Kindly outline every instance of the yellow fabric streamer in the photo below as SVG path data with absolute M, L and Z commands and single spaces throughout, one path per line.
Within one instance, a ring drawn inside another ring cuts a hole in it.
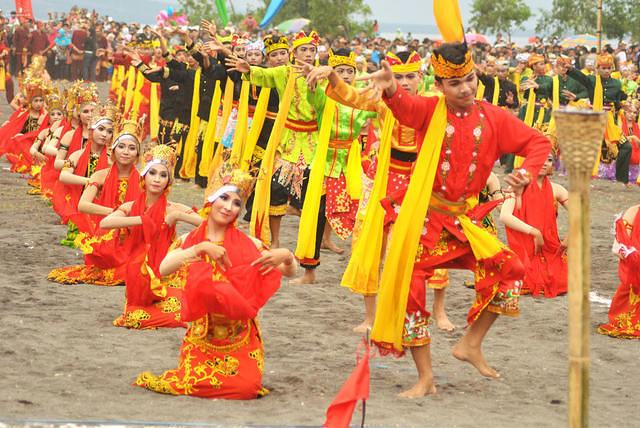
M 143 97 L 142 90 L 145 82 L 145 78 L 141 73 L 136 70 L 136 79 L 135 92 L 133 98 L 133 104 L 129 107 L 131 108 L 127 111 L 130 115 L 131 111 L 136 112 L 136 115 L 140 110 L 140 106 L 142 102 Z
M 402 334 L 407 301 L 415 258 L 418 249 L 420 236 L 428 208 L 447 122 L 447 110 L 444 97 L 441 97 L 437 104 L 422 144 L 400 212 L 396 221 L 383 271 L 376 315 L 371 338 L 376 342 L 392 344 L 398 352 L 402 351 Z
M 500 89 L 500 85 L 499 80 L 497 76 L 495 76 L 494 79 L 494 89 L 493 93 L 492 104 L 496 106 L 498 105 Z
M 117 92 L 117 104 L 120 109 L 121 103 L 122 105 L 123 89 L 123 83 L 126 78 L 126 74 L 125 69 L 123 65 L 119 65 L 116 67 L 118 71 L 118 79 L 117 84 L 115 89 Z
M 260 92 L 247 138 L 246 147 L 243 153 L 241 161 L 241 169 L 248 171 L 252 166 L 252 158 L 254 150 L 262 130 L 268 107 L 268 104 L 270 96 L 271 88 L 262 87 Z
M 136 75 L 137 71 L 134 66 L 129 66 L 127 77 L 127 87 L 126 87 L 124 112 L 127 113 L 129 110 L 134 97 L 134 93 L 136 82 Z
M 212 100 L 209 113 L 209 119 L 203 141 L 202 154 L 200 163 L 198 167 L 200 175 L 209 177 L 209 174 L 211 162 L 214 156 L 215 141 L 214 137 L 216 134 L 218 111 L 220 107 L 222 93 L 220 81 L 217 79 Z
M 118 66 L 114 66 L 112 76 L 110 88 L 110 92 L 115 93 L 117 89 L 119 80 L 119 68 Z
M 552 96 L 552 111 L 553 111 L 557 110 L 560 106 L 559 93 L 559 75 L 558 77 L 557 75 L 553 77 Z
M 600 75 L 598 74 L 595 79 L 595 83 L 593 103 L 592 107 L 594 111 L 602 111 L 604 102 L 603 89 Z M 592 171 L 592 176 L 595 177 L 598 175 L 598 170 L 600 162 L 601 156 L 601 150 L 598 150 L 598 155 L 594 167 Z
M 183 162 L 180 171 L 180 176 L 184 178 L 191 178 L 195 177 L 197 158 L 196 150 L 200 121 L 198 114 L 201 70 L 199 67 L 196 71 L 194 79 L 194 87 L 192 97 L 190 124 L 190 128 L 184 143 L 184 153 Z
M 335 102 L 332 98 L 327 98 L 324 108 L 320 130 L 313 160 L 299 225 L 298 240 L 295 254 L 298 259 L 313 259 L 315 252 L 317 219 L 323 187 L 326 161 L 331 130 L 335 113 Z
M 237 118 L 231 154 L 231 162 L 239 166 L 245 148 L 248 130 L 248 106 L 250 83 L 250 81 L 242 80 L 241 90 L 238 107 Z
M 532 127 L 534 118 L 535 111 L 535 107 L 536 95 L 534 89 L 530 89 L 527 102 L 527 107 L 526 109 L 524 123 L 530 127 Z
M 227 77 L 223 99 L 222 116 L 221 127 L 218 131 L 218 135 L 215 141 L 221 141 L 223 135 L 226 129 L 227 123 L 230 116 L 232 110 L 233 104 L 234 82 L 228 77 Z
M 478 81 L 478 86 L 476 95 L 475 99 L 479 101 L 480 101 L 484 98 L 484 94 L 486 89 L 485 85 L 480 81 Z
M 282 134 L 293 97 L 296 78 L 294 70 L 291 66 L 289 73 L 285 89 L 280 101 L 279 110 L 265 151 L 257 181 L 254 195 L 254 202 L 250 226 L 250 231 L 251 235 L 260 240 L 267 246 L 270 242 L 269 213 L 271 182 L 276 151 L 279 145 Z
M 342 278 L 341 285 L 361 294 L 368 295 L 376 295 L 378 288 L 383 237 L 384 209 L 379 201 L 386 195 L 391 146 L 391 140 L 395 119 L 389 109 L 385 115 L 379 149 L 377 169 L 373 185 L 368 201 L 361 200 L 360 204 L 366 204 L 361 232 L 353 244 L 351 257 Z
M 462 20 L 459 6 L 457 0 L 434 0 L 433 5 L 434 13 L 437 25 L 443 40 L 445 43 L 454 42 L 462 42 L 464 39 L 464 33 Z
M 355 139 L 350 147 L 347 162 L 345 174 L 346 190 L 349 196 L 353 200 L 360 200 L 362 193 L 362 173 L 361 146 L 359 140 Z
M 159 124 L 160 120 L 159 111 L 160 104 L 158 95 L 159 85 L 160 84 L 151 82 L 150 99 L 150 116 L 149 120 L 150 132 L 150 137 L 153 139 L 157 139 L 159 131 Z

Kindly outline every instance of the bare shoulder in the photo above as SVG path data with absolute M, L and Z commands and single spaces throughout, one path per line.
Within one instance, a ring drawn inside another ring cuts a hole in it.
M 110 169 L 106 168 L 95 172 L 95 173 L 91 175 L 90 180 L 90 182 L 95 182 L 99 184 L 99 185 L 103 185 Z
M 625 219 L 629 224 L 633 225 L 636 216 L 640 207 L 640 205 L 635 205 L 626 210 L 623 215 L 623 219 Z

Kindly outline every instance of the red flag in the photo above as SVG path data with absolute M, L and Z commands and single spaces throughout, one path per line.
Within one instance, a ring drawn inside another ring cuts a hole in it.
M 369 382 L 370 378 L 369 361 L 370 346 L 367 342 L 363 341 L 358 348 L 357 366 L 336 396 L 327 411 L 327 418 L 323 426 L 329 428 L 335 428 L 348 427 L 351 420 L 356 403 L 360 400 L 366 401 L 369 396 Z M 362 359 L 359 358 L 361 346 L 365 345 L 365 354 Z
M 34 20 L 32 8 L 32 4 L 31 0 L 15 0 L 15 5 L 18 19 L 22 22 L 23 20 L 28 18 Z

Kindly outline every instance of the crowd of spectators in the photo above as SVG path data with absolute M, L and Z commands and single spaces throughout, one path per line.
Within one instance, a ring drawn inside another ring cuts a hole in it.
M 105 81 L 110 77 L 112 56 L 130 41 L 152 40 L 151 26 L 134 23 L 117 22 L 108 17 L 101 17 L 94 11 L 74 7 L 67 13 L 49 13 L 49 19 L 45 21 L 19 20 L 13 10 L 7 18 L 0 12 L 0 45 L 6 69 L 16 76 L 28 65 L 32 55 L 46 55 L 47 70 L 53 79 L 99 81 Z M 425 73 L 429 73 L 429 60 L 431 52 L 439 40 L 419 39 L 400 32 L 389 39 L 362 31 L 355 37 L 346 35 L 343 25 L 336 25 L 336 35 L 328 38 L 321 34 L 318 57 L 320 63 L 326 63 L 330 49 L 337 50 L 345 47 L 353 50 L 356 55 L 359 73 L 372 72 L 378 69 L 380 62 L 388 52 L 417 51 L 423 59 Z M 551 65 L 558 56 L 569 57 L 575 66 L 580 69 L 591 70 L 595 68 L 596 48 L 580 46 L 568 48 L 561 46 L 557 37 L 544 41 L 537 37 L 531 39 L 529 44 L 520 46 L 507 42 L 499 34 L 494 43 L 475 43 L 472 47 L 474 61 L 481 69 L 495 59 L 509 62 L 511 67 L 517 67 L 521 59 L 532 53 L 544 54 Z M 625 79 L 636 81 L 640 57 L 640 45 L 628 45 L 622 40 L 616 48 L 606 44 L 602 49 L 614 54 L 617 68 Z M 254 17 L 249 14 L 237 29 L 230 25 L 218 31 L 220 37 L 228 40 L 234 31 L 248 31 L 253 39 L 265 37 L 268 33 L 278 33 L 277 29 L 260 32 Z M 191 25 L 189 31 L 191 40 L 206 40 L 209 34 Z M 174 44 L 180 44 L 180 39 L 170 28 L 163 28 L 164 36 Z

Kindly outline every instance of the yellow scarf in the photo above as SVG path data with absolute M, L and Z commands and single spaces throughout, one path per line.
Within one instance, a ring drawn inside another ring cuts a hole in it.
M 125 105 L 124 112 L 127 113 L 130 109 L 132 101 L 133 102 L 136 80 L 136 75 L 137 71 L 135 67 L 129 66 L 127 77 L 127 86 L 125 96 Z
M 400 212 L 395 225 L 382 275 L 377 310 L 371 339 L 380 343 L 391 343 L 397 351 L 402 351 L 402 333 L 407 300 L 414 263 L 415 255 L 418 249 L 419 239 L 428 208 L 447 122 L 447 109 L 444 97 L 440 97 L 422 144 Z
M 492 104 L 496 106 L 498 105 L 500 89 L 499 79 L 496 75 L 494 78 L 494 89 L 493 93 Z
M 214 156 L 215 139 L 217 124 L 218 111 L 220 107 L 222 93 L 220 80 L 217 79 L 212 100 L 209 112 L 209 119 L 203 141 L 202 154 L 199 169 L 199 174 L 202 176 L 208 175 L 210 170 L 211 162 Z
M 160 84 L 151 82 L 150 99 L 150 116 L 149 120 L 150 130 L 150 137 L 153 139 L 157 139 L 159 130 L 159 121 L 160 123 L 159 110 L 160 104 L 158 95 L 159 85 Z
M 230 116 L 233 105 L 234 82 L 227 76 L 223 98 L 222 117 L 221 128 L 218 132 L 218 136 L 215 141 L 221 141 L 223 135 L 225 131 L 228 120 Z
M 320 130 L 313 160 L 299 225 L 298 240 L 295 254 L 298 259 L 306 259 L 313 258 L 315 253 L 317 219 L 323 187 L 324 175 L 329 142 L 333 120 L 336 114 L 336 104 L 333 99 L 327 98 L 324 108 Z
M 248 130 L 248 106 L 250 83 L 249 81 L 243 80 L 241 86 L 241 90 L 238 107 L 237 118 L 231 154 L 231 163 L 235 165 L 239 165 L 243 155 L 243 151 L 245 148 Z
M 241 167 L 244 171 L 248 171 L 252 167 L 251 163 L 254 150 L 263 127 L 268 107 L 268 100 L 269 102 L 271 88 L 262 87 L 258 99 L 251 124 L 251 128 L 247 137 L 246 149 L 243 152 L 241 163 Z
M 480 81 L 478 81 L 478 86 L 476 95 L 475 99 L 480 101 L 481 100 L 483 99 L 485 90 L 486 88 L 484 84 Z
M 184 178 L 190 178 L 195 177 L 197 159 L 196 148 L 200 124 L 200 119 L 197 113 L 198 113 L 200 86 L 201 68 L 198 68 L 195 73 L 191 107 L 190 128 L 184 143 L 184 151 L 183 162 L 180 171 L 180 175 Z
M 361 146 L 359 140 L 356 138 L 351 146 L 348 154 L 347 163 L 345 174 L 346 186 L 346 190 L 349 196 L 353 200 L 360 200 L 362 193 L 362 173 Z
M 250 228 L 251 235 L 260 240 L 267 246 L 270 241 L 269 216 L 270 191 L 271 187 L 271 179 L 273 172 L 274 160 L 277 148 L 278 148 L 293 96 L 296 78 L 294 69 L 290 67 L 286 86 L 282 97 L 280 101 L 279 110 L 265 151 L 257 181 L 255 192 Z
M 369 199 L 364 211 L 364 217 L 360 234 L 353 244 L 351 257 L 341 281 L 341 286 L 349 288 L 355 291 L 370 295 L 377 294 L 380 270 L 380 258 L 382 249 L 384 216 L 384 209 L 379 202 L 386 194 L 390 159 L 391 143 L 395 119 L 389 109 L 385 115 L 378 156 L 377 170 Z

